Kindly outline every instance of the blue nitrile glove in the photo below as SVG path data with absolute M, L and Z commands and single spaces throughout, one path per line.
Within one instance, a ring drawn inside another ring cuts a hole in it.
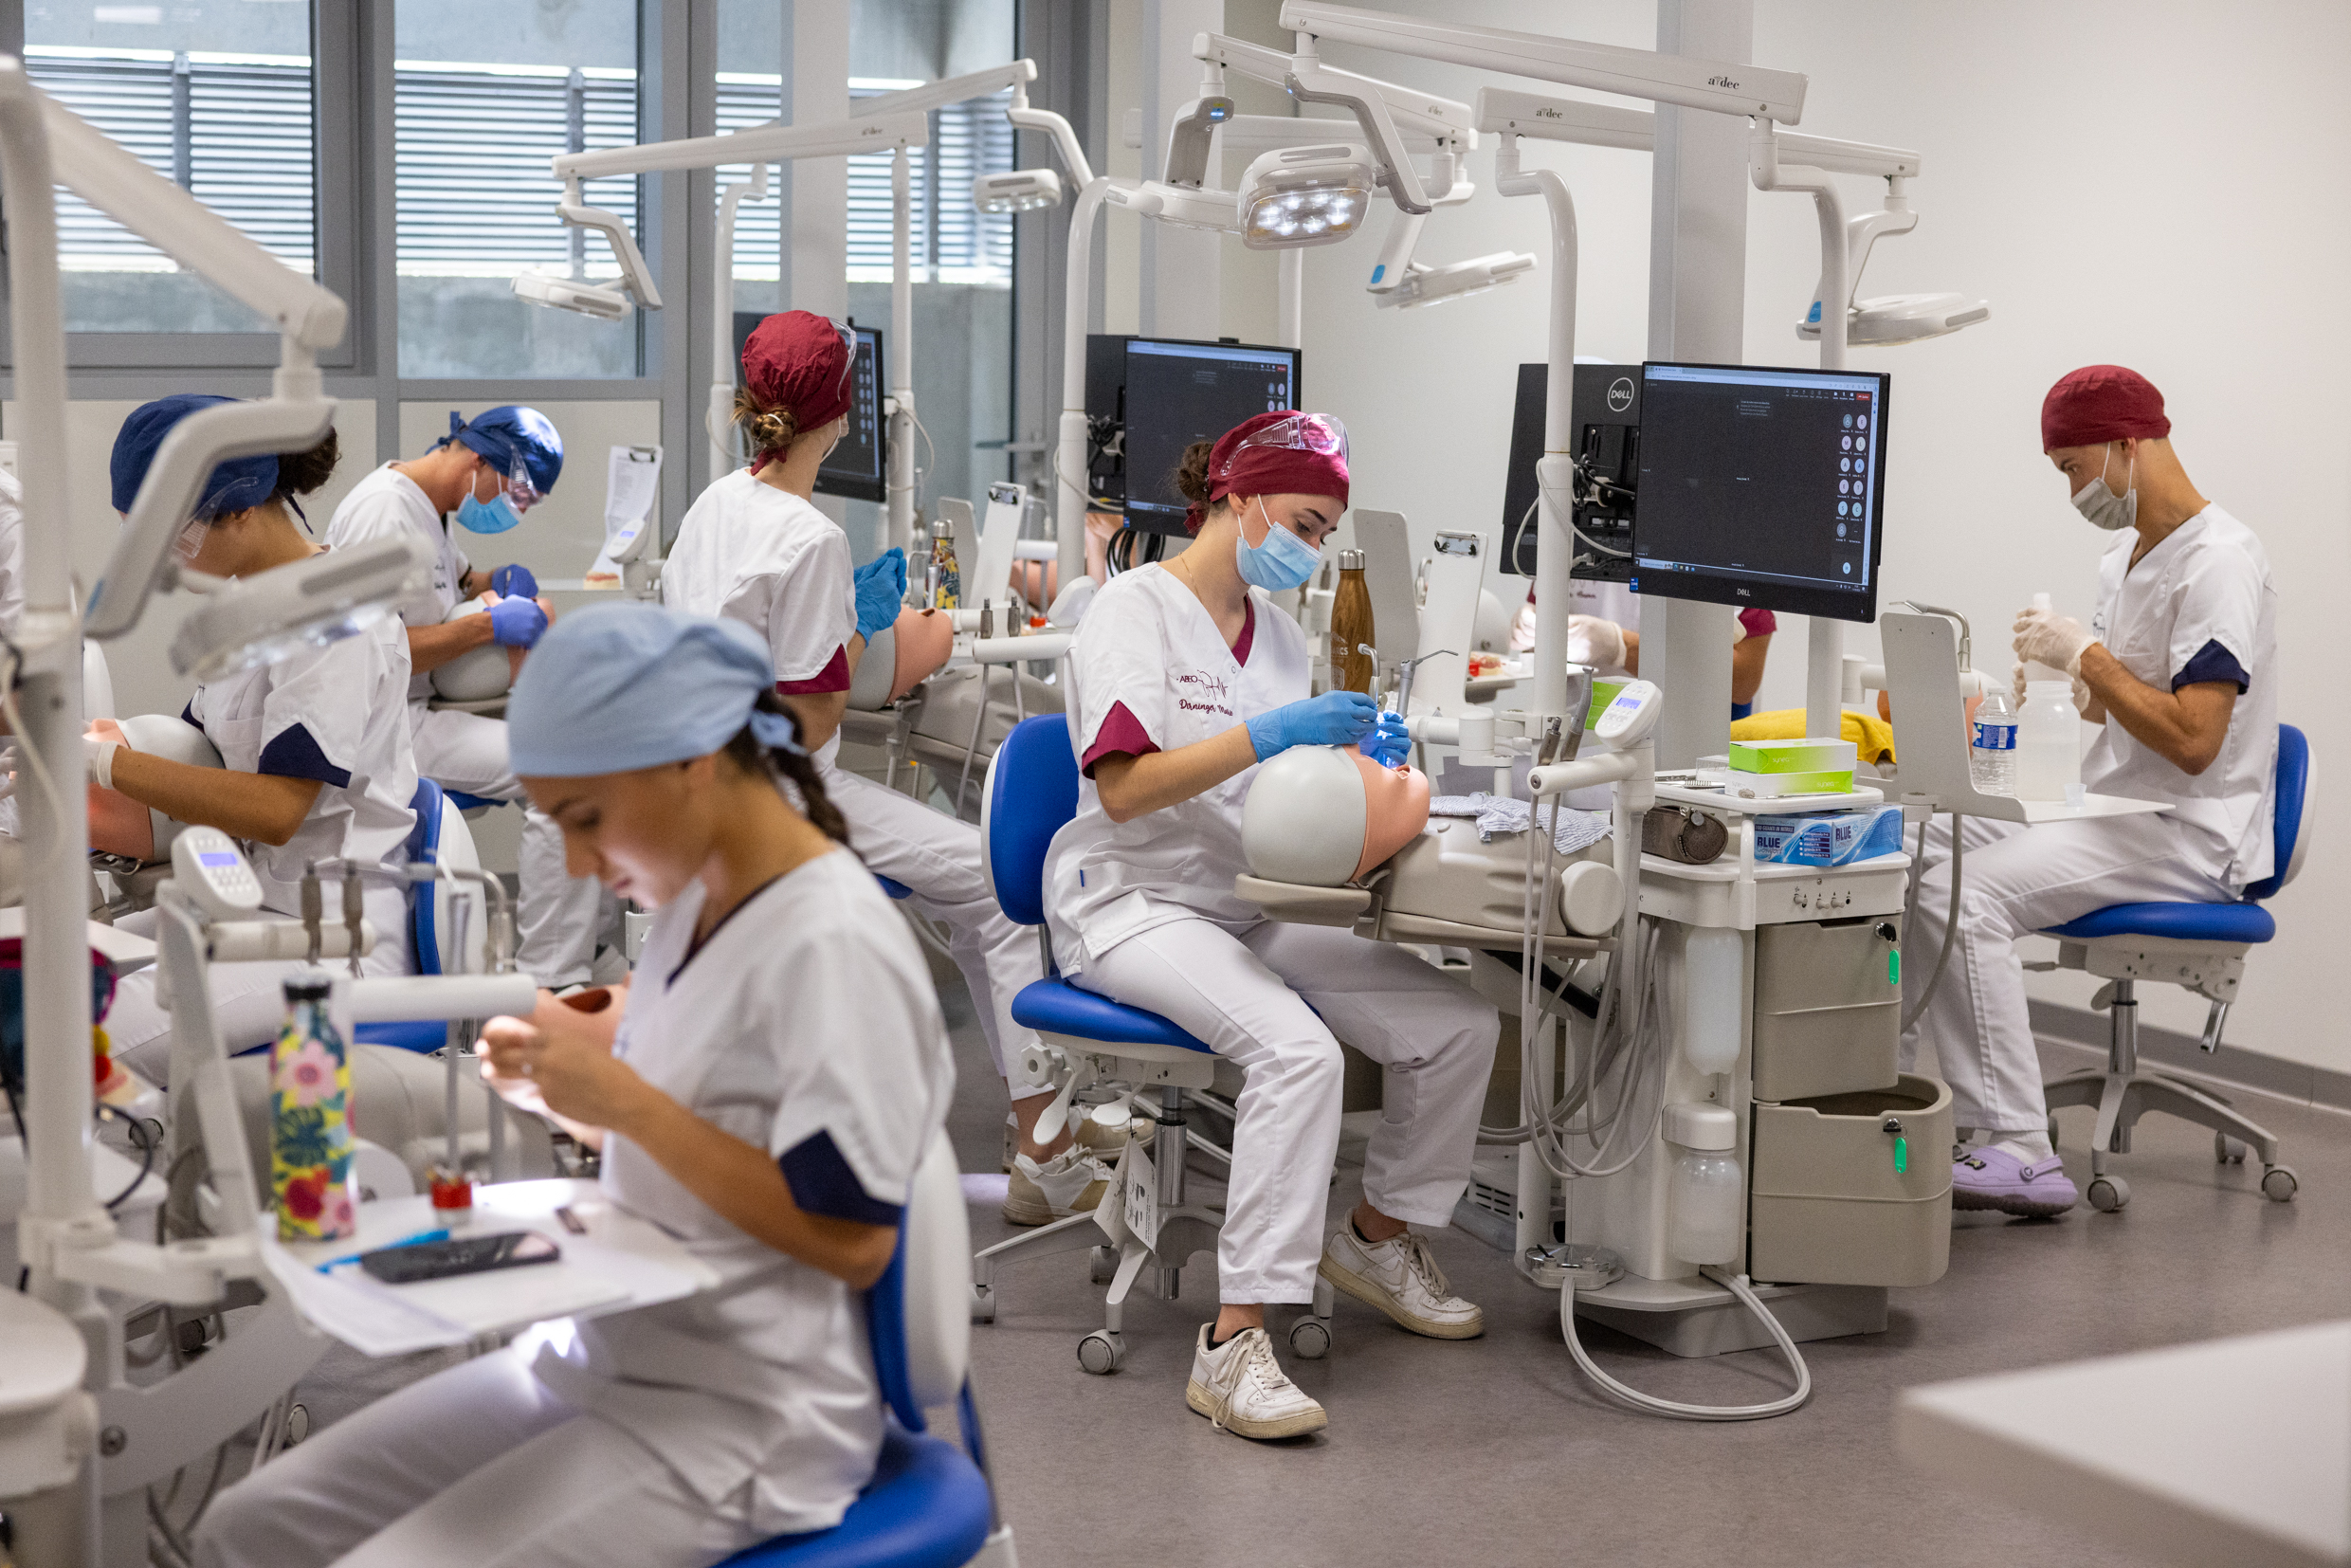
M 906 584 L 906 566 L 903 549 L 895 546 L 853 572 L 858 633 L 868 640 L 880 630 L 893 625 L 902 607 Z
M 493 604 L 487 611 L 491 624 L 493 640 L 498 645 L 509 647 L 530 648 L 535 646 L 546 629 L 549 623 L 545 612 L 534 599 L 525 597 L 505 597 Z
M 1370 696 L 1348 690 L 1336 690 L 1300 702 L 1290 703 L 1246 720 L 1256 757 L 1261 763 L 1296 745 L 1345 745 L 1358 741 L 1373 729 L 1378 711 Z
M 1391 712 L 1382 712 L 1371 733 L 1360 741 L 1358 748 L 1363 755 L 1383 766 L 1393 769 L 1401 766 L 1410 754 L 1412 742 L 1403 717 Z
M 527 567 L 517 563 L 503 566 L 492 572 L 489 581 L 490 589 L 503 596 L 519 596 L 524 598 L 537 598 L 539 589 L 534 575 Z

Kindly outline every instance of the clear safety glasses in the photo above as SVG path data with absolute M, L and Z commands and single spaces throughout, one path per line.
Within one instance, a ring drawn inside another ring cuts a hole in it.
M 828 319 L 829 324 L 839 336 L 844 350 L 844 363 L 838 391 L 845 394 L 850 392 L 854 382 L 857 355 L 857 336 L 853 325 L 847 321 Z
M 1344 465 L 1349 459 L 1348 436 L 1342 423 L 1336 416 L 1321 413 L 1294 412 L 1254 430 L 1237 445 L 1233 455 L 1257 447 L 1304 450 L 1337 458 Z
M 503 494 L 518 514 L 525 513 L 541 499 L 541 493 L 533 483 L 522 460 L 517 456 L 504 476 Z

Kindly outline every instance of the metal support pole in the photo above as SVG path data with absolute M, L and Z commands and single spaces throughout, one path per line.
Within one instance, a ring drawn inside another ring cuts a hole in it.
M 1181 1089 L 1167 1085 L 1160 1090 L 1162 1105 L 1155 1129 L 1152 1155 L 1157 1185 L 1158 1209 L 1162 1216 L 1170 1215 L 1183 1205 L 1188 1147 L 1187 1124 L 1183 1113 Z M 1178 1298 L 1180 1287 L 1180 1266 L 1157 1268 L 1157 1294 L 1168 1301 Z
M 566 151 L 572 153 L 585 152 L 585 76 L 580 68 L 573 67 L 568 75 L 566 92 Z M 585 251 L 587 233 L 583 228 L 567 225 L 567 242 L 569 249 L 569 276 L 575 280 L 585 279 Z
M 181 189 L 192 191 L 192 70 L 187 51 L 176 51 L 173 58 L 171 71 L 173 179 Z

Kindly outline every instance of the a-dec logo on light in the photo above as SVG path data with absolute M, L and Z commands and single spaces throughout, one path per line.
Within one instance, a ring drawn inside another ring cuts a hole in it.
M 1612 413 L 1622 413 L 1631 406 L 1634 394 L 1632 384 L 1629 378 L 1620 377 L 1611 383 L 1607 391 L 1607 403 Z

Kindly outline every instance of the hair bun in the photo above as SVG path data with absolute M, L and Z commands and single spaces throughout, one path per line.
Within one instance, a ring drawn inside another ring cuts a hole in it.
M 1213 443 L 1198 440 L 1188 446 L 1173 477 L 1176 490 L 1194 509 L 1204 509 L 1211 503 L 1212 490 L 1209 465 Z
M 332 477 L 340 459 L 337 433 L 331 428 L 323 440 L 315 447 L 304 451 L 279 455 L 278 497 L 308 495 L 322 487 Z

